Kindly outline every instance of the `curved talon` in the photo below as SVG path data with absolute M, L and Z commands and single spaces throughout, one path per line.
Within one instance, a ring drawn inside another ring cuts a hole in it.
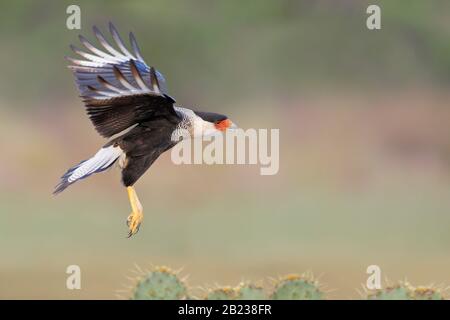
M 139 225 L 136 230 L 137 231 L 132 232 L 134 231 L 129 231 L 128 236 L 127 234 L 127 238 L 129 238 L 135 234 L 139 231 Z
M 143 215 L 142 212 L 138 212 L 133 212 L 128 216 L 127 221 L 127 225 L 129 228 L 128 238 L 130 238 L 130 237 L 138 232 L 143 219 Z
M 143 219 L 143 210 L 135 191 L 133 187 L 127 187 L 130 202 L 132 209 L 132 213 L 128 216 L 127 221 L 127 225 L 129 229 L 128 238 L 129 238 L 138 232 Z

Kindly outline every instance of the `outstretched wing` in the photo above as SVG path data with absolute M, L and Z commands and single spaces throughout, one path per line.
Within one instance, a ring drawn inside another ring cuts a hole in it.
M 175 123 L 181 120 L 173 107 L 174 99 L 168 95 L 163 75 L 153 68 L 148 66 L 143 59 L 134 36 L 130 32 L 130 42 L 133 49 L 133 54 L 126 48 L 114 25 L 110 23 L 109 28 L 113 38 L 119 50 L 113 47 L 105 38 L 98 28 L 94 26 L 94 34 L 105 50 L 98 49 L 80 34 L 80 40 L 89 53 L 72 46 L 72 50 L 85 59 L 81 60 L 66 57 L 72 64 L 68 66 L 73 71 L 80 94 L 87 108 L 87 112 L 97 131 L 104 137 L 110 137 L 138 123 L 156 118 L 164 117 L 169 121 Z

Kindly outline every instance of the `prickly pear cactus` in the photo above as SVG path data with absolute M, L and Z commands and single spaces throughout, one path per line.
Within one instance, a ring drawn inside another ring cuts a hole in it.
M 207 290 L 203 290 L 204 293 L 200 295 L 201 299 L 210 300 L 262 300 L 266 299 L 281 300 L 318 300 L 325 299 L 325 295 L 323 289 L 313 277 L 311 274 L 307 273 L 302 275 L 289 275 L 274 281 L 273 289 L 270 295 L 266 295 L 267 289 L 261 286 L 247 282 L 243 282 L 235 287 L 218 287 Z M 125 298 L 139 300 L 193 300 L 198 298 L 191 293 L 196 290 L 192 288 L 188 289 L 183 280 L 180 280 L 178 273 L 173 271 L 166 267 L 154 267 L 149 271 L 144 271 L 137 266 L 138 279 L 132 279 L 133 283 L 132 287 L 127 287 L 126 290 L 121 290 L 124 294 L 117 295 L 121 298 Z M 444 289 L 431 286 L 425 287 L 414 287 L 405 281 L 392 285 L 388 285 L 382 289 L 367 292 L 363 297 L 372 300 L 444 300 L 443 293 Z
M 435 288 L 429 287 L 416 287 L 413 292 L 413 296 L 415 300 L 444 300 L 444 298 L 441 292 L 441 290 Z
M 371 300 L 410 300 L 410 289 L 402 284 L 399 284 L 394 286 L 388 287 L 384 289 L 377 290 L 373 293 L 369 294 L 368 298 Z
M 439 289 L 431 287 L 414 287 L 407 282 L 399 282 L 398 284 L 393 286 L 389 286 L 384 289 L 380 289 L 375 291 L 368 294 L 368 299 L 375 300 L 442 300 L 444 299 Z
M 290 275 L 276 282 L 275 288 L 271 296 L 272 300 L 319 300 L 324 299 L 324 294 L 320 289 L 317 282 L 310 277 L 304 276 L 294 275 Z
M 137 281 L 132 297 L 135 300 L 178 300 L 187 298 L 187 292 L 185 284 L 178 278 L 175 272 L 165 267 L 159 267 L 149 272 Z
M 249 283 L 242 283 L 236 288 L 235 289 L 236 295 L 236 299 L 239 300 L 262 300 L 267 299 L 266 295 L 263 288 Z

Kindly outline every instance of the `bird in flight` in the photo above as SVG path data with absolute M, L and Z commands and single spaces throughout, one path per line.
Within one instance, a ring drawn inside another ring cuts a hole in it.
M 174 105 L 175 101 L 168 93 L 164 76 L 153 67 L 147 65 L 142 56 L 134 35 L 130 32 L 129 37 L 132 50 L 128 50 L 114 25 L 110 22 L 109 30 L 117 47 L 112 46 L 96 26 L 92 27 L 95 36 L 102 47 L 96 47 L 83 36 L 79 36 L 81 44 L 86 48 L 85 52 L 74 46 L 70 48 L 83 59 L 66 58 L 70 63 L 69 67 L 73 72 L 80 95 L 85 105 L 87 113 L 96 130 L 101 136 L 110 139 L 94 156 L 69 169 L 61 178 L 59 184 L 55 187 L 54 194 L 58 194 L 77 181 L 106 170 L 116 163 L 121 170 L 121 180 L 127 191 L 132 210 L 127 220 L 129 238 L 138 231 L 143 218 L 143 208 L 136 193 L 134 185 L 160 155 L 174 146 L 183 139 L 215 134 L 236 128 L 235 124 L 224 115 L 210 112 L 200 112 Z

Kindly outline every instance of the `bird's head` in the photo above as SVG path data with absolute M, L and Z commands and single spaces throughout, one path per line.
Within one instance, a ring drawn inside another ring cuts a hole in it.
M 203 112 L 193 111 L 202 121 L 202 126 L 201 130 L 203 135 L 211 135 L 223 132 L 230 130 L 234 130 L 238 128 L 227 116 L 220 114 L 209 112 Z

